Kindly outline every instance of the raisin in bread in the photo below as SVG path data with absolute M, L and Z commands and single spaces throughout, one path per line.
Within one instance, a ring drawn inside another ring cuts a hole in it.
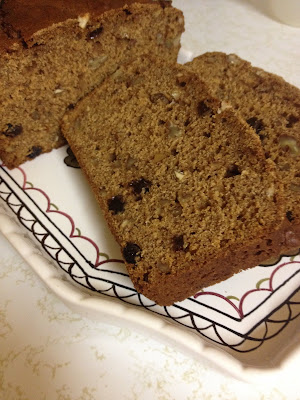
M 62 130 L 87 177 L 113 234 L 120 245 L 129 274 L 137 290 L 160 305 L 168 305 L 186 298 L 202 288 L 225 279 L 242 269 L 254 266 L 277 251 L 282 239 L 277 233 L 284 216 L 281 189 L 273 162 L 265 159 L 259 138 L 246 123 L 230 110 L 220 111 L 220 101 L 212 97 L 204 84 L 196 74 L 188 72 L 184 67 L 168 64 L 144 57 L 129 65 L 123 66 L 66 114 L 63 121 Z
M 170 1 L 132 0 L 92 0 L 88 2 L 81 0 L 73 1 L 61 0 L 40 0 L 31 4 L 23 0 L 7 0 L 0 3 L 0 157 L 7 166 L 11 168 L 65 143 L 59 128 L 62 116 L 67 108 L 75 103 L 108 75 L 116 70 L 121 63 L 148 51 L 175 62 L 180 44 L 180 37 L 184 27 L 184 22 L 182 12 L 172 7 Z
M 233 106 L 254 130 L 260 139 L 267 157 L 272 159 L 278 167 L 280 179 L 284 183 L 286 202 L 286 218 L 283 228 L 285 232 L 285 241 L 283 251 L 300 247 L 300 208 L 299 204 L 300 198 L 300 90 L 285 81 L 280 77 L 253 66 L 248 62 L 233 54 L 226 55 L 220 52 L 204 53 L 185 66 L 190 70 L 199 73 L 201 78 L 208 84 L 213 94 L 223 100 L 223 107 Z

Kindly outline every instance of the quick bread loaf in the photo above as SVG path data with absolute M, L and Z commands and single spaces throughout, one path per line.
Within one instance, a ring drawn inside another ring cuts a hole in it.
M 30 3 L 23 0 L 7 0 L 0 3 L 0 157 L 7 167 L 11 168 L 65 143 L 59 127 L 63 115 L 67 108 L 72 108 L 75 103 L 108 75 L 116 71 L 121 63 L 136 58 L 138 54 L 147 53 L 158 55 L 175 62 L 180 45 L 180 36 L 184 29 L 184 22 L 182 12 L 172 7 L 170 1 L 134 0 L 92 0 L 88 2 L 81 0 L 41 0 Z
M 222 109 L 221 102 L 210 95 L 206 86 L 198 75 L 189 71 L 184 67 L 144 56 L 118 69 L 65 115 L 62 126 L 62 130 L 86 176 L 111 230 L 120 246 L 130 277 L 138 291 L 161 305 L 169 305 L 193 295 L 202 288 L 223 280 L 244 269 L 251 267 L 279 252 L 283 239 L 279 231 L 284 215 L 285 206 L 283 202 L 281 185 L 273 161 L 265 159 L 258 135 L 230 109 Z
M 259 138 L 267 157 L 274 161 L 278 169 L 279 178 L 283 182 L 286 207 L 286 218 L 283 227 L 285 238 L 283 252 L 289 249 L 295 249 L 300 247 L 300 116 L 300 90 L 288 83 L 278 76 L 252 66 L 250 62 L 244 60 L 233 54 L 228 55 L 220 52 L 204 53 L 185 65 L 189 70 L 198 73 L 203 80 L 207 83 L 214 95 L 219 97 L 223 102 L 223 107 L 230 107 L 239 112 Z

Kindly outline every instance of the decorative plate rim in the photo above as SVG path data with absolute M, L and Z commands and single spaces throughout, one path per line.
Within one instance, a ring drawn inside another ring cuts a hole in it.
M 59 296 L 71 309 L 84 315 L 94 319 L 105 319 L 110 321 L 116 325 L 121 319 L 125 325 L 135 326 L 138 329 L 172 342 L 176 345 L 182 347 L 184 351 L 192 352 L 194 355 L 201 356 L 214 364 L 215 366 L 224 370 L 224 365 L 226 365 L 226 373 L 229 370 L 232 375 L 241 379 L 253 377 L 257 374 L 257 368 L 252 368 L 246 367 L 240 360 L 233 358 L 230 354 L 223 351 L 217 346 L 213 345 L 211 341 L 208 343 L 189 331 L 179 326 L 174 326 L 169 323 L 164 316 L 160 319 L 155 313 L 147 313 L 143 309 L 105 298 L 88 293 L 75 286 L 62 276 L 62 272 L 55 266 L 52 260 L 48 260 L 30 237 L 28 242 L 28 236 L 21 224 L 16 222 L 12 216 L 8 216 L 4 209 L 0 204 L 0 230 L 7 238 L 33 269 L 55 294 Z M 50 200 L 45 193 L 48 203 L 47 209 L 49 209 Z M 24 183 L 21 187 L 23 191 L 25 187 L 26 181 L 24 178 Z M 24 177 L 27 177 L 23 170 L 19 168 Z M 71 232 L 74 233 L 74 227 L 71 223 L 72 227 Z M 27 187 L 28 191 L 32 188 Z M 64 215 L 68 218 L 68 214 Z M 273 314 L 274 309 L 270 314 Z M 2 208 L 4 213 L 1 212 Z
M 184 353 L 196 358 L 200 357 L 218 370 L 226 374 L 230 374 L 234 378 L 249 383 L 272 382 L 274 378 L 274 371 L 280 372 L 282 366 L 263 370 L 243 363 L 218 347 L 203 339 L 199 339 L 196 335 L 183 329 L 179 326 L 172 325 L 163 318 L 158 318 L 154 315 L 143 310 L 88 293 L 84 292 L 62 277 L 60 272 L 41 252 L 31 241 L 13 218 L 4 212 L 0 206 L 0 231 L 33 270 L 50 289 L 57 296 L 73 311 L 87 318 L 117 325 L 122 321 L 125 326 L 132 327 L 143 334 L 153 337 L 158 340 L 170 343 Z M 289 363 L 288 358 L 285 362 L 285 368 L 288 369 Z M 296 353 L 300 359 L 300 345 Z

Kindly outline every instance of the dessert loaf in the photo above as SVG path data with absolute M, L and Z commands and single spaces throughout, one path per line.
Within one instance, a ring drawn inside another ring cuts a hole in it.
M 32 3 L 21 0 L 0 1 L 0 157 L 7 167 L 11 168 L 65 143 L 59 128 L 62 116 L 67 108 L 72 108 L 75 103 L 108 75 L 114 72 L 122 62 L 133 59 L 139 54 L 149 52 L 175 62 L 180 45 L 180 37 L 185 27 L 182 12 L 172 7 L 170 1 L 134 0 L 92 0 L 88 2 L 81 0 L 39 0 Z
M 280 77 L 253 66 L 248 62 L 233 54 L 226 55 L 220 52 L 204 53 L 185 66 L 190 70 L 199 73 L 200 77 L 208 84 L 213 94 L 223 100 L 223 107 L 233 106 L 253 129 L 259 137 L 265 152 L 266 157 L 272 159 L 277 166 L 280 178 L 284 185 L 284 190 L 286 206 L 286 218 L 283 227 L 285 231 L 285 242 L 282 250 L 300 248 L 300 112 L 300 90 L 285 81 Z
M 210 95 L 206 87 L 196 74 L 189 72 L 186 68 L 145 57 L 141 57 L 131 64 L 121 67 L 75 106 L 73 110 L 68 111 L 63 119 L 62 130 L 86 176 L 113 233 L 120 246 L 130 276 L 137 290 L 161 305 L 168 305 L 186 298 L 202 288 L 223 280 L 244 269 L 255 266 L 261 261 L 278 252 L 282 239 L 278 233 L 284 214 L 282 191 L 273 162 L 265 159 L 259 138 L 246 123 L 231 110 L 222 111 L 220 101 Z

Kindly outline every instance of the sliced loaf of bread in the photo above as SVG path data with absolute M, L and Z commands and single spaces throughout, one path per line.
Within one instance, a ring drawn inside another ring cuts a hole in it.
M 202 288 L 223 280 L 244 269 L 254 266 L 277 252 L 283 239 L 278 233 L 284 214 L 282 191 L 273 162 L 265 159 L 259 138 L 247 124 L 230 109 L 222 111 L 220 101 L 210 95 L 205 85 L 197 75 L 180 66 L 142 57 L 135 62 L 120 68 L 65 115 L 62 126 L 62 130 L 87 178 L 111 229 L 121 247 L 127 269 L 136 289 L 147 297 L 162 305 L 169 305 L 193 295 Z
M 185 65 L 188 70 L 198 73 L 203 80 L 208 84 L 213 94 L 223 101 L 223 108 L 230 106 L 239 113 L 252 128 L 260 139 L 265 152 L 266 157 L 272 159 L 277 166 L 280 178 L 284 185 L 284 190 L 286 205 L 286 218 L 283 227 L 285 234 L 283 253 L 288 249 L 295 249 L 300 247 L 300 110 L 300 89 L 284 81 L 281 77 L 252 66 L 249 62 L 244 60 L 233 54 L 226 55 L 220 52 L 204 53 Z
M 37 0 L 34 4 L 21 0 L 0 1 L 0 157 L 7 167 L 12 168 L 43 153 L 66 143 L 59 128 L 63 113 L 104 79 L 108 75 L 114 72 L 122 62 L 137 58 L 138 54 L 149 52 L 175 62 L 180 45 L 180 37 L 184 27 L 183 13 L 172 7 L 170 1 L 134 0 L 89 0 Z

